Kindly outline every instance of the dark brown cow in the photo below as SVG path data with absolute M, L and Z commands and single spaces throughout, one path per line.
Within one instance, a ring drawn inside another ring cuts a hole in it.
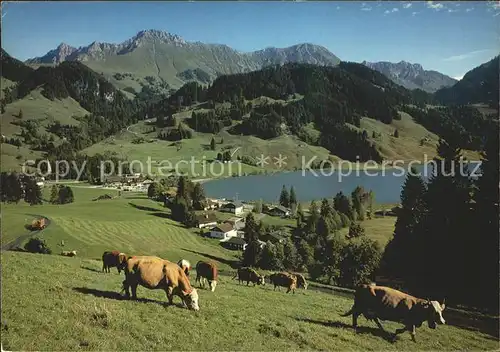
M 123 270 L 126 264 L 127 257 L 124 253 L 114 250 L 116 251 L 108 251 L 104 252 L 102 256 L 103 266 L 102 271 L 105 272 L 110 272 L 110 268 L 115 266 L 120 274 L 122 269 Z
M 274 285 L 274 289 L 275 291 L 277 286 L 278 288 L 282 287 L 286 287 L 288 290 L 285 292 L 288 293 L 291 291 L 294 293 L 297 286 L 297 277 L 294 275 L 289 273 L 283 272 L 279 272 L 281 273 L 274 273 L 269 276 L 270 280 L 270 282 Z
M 128 258 L 125 270 L 125 279 L 123 282 L 123 287 L 126 297 L 130 297 L 129 288 L 131 289 L 133 299 L 137 298 L 136 292 L 138 284 L 149 289 L 161 289 L 165 290 L 169 304 L 173 304 L 173 296 L 176 295 L 180 297 L 184 306 L 197 311 L 199 310 L 197 290 L 191 286 L 189 280 L 184 271 L 175 263 L 157 257 L 139 256 Z
M 207 280 L 211 291 L 214 292 L 217 284 L 218 275 L 218 271 L 215 263 L 211 262 L 207 262 L 199 261 L 196 266 L 197 277 L 196 278 L 196 282 L 200 282 L 200 286 L 204 286 L 204 280 Z
M 247 282 L 247 286 L 251 281 L 254 285 L 265 285 L 265 279 L 264 275 L 260 275 L 258 272 L 251 268 L 247 267 L 241 267 L 243 268 L 239 268 L 237 273 L 233 278 L 234 280 L 237 276 L 240 283 L 241 283 L 245 281 Z
M 356 331 L 358 316 L 362 314 L 369 320 L 374 320 L 380 329 L 386 332 L 379 320 L 386 320 L 404 323 L 405 327 L 396 330 L 393 339 L 395 339 L 397 335 L 406 331 L 410 332 L 413 341 L 415 342 L 416 327 L 420 327 L 424 321 L 427 321 L 430 328 L 435 329 L 438 324 L 445 324 L 442 313 L 445 308 L 444 301 L 441 305 L 438 301 L 433 301 L 417 298 L 394 289 L 387 287 L 372 285 L 362 285 L 356 289 L 354 305 L 351 310 L 340 316 L 347 316 L 352 314 L 353 320 L 353 326 Z

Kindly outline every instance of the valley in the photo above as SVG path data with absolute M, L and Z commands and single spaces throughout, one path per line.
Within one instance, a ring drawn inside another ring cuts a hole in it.
M 499 221 L 499 59 L 494 30 L 500 9 L 495 3 L 439 2 L 132 2 L 2 3 L 0 187 L 2 318 L 0 324 L 2 350 L 49 350 L 104 351 L 126 350 L 239 351 L 373 351 L 490 351 L 499 349 L 498 225 Z

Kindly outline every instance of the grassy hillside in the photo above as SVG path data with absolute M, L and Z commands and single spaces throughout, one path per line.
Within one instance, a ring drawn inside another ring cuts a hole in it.
M 388 160 L 402 160 L 406 161 L 415 160 L 424 160 L 424 156 L 427 155 L 427 159 L 430 160 L 437 155 L 436 148 L 440 137 L 431 132 L 421 125 L 415 122 L 411 116 L 404 112 L 400 112 L 401 120 L 393 120 L 389 125 L 367 117 L 362 118 L 360 128 L 352 127 L 358 130 L 366 130 L 370 139 L 377 147 L 384 158 Z M 478 152 L 464 150 L 463 155 L 473 160 L 478 160 L 480 156 Z M 399 134 L 398 138 L 394 137 L 395 129 Z M 422 139 L 425 139 L 423 145 L 420 144 Z M 372 138 L 375 131 L 376 137 Z
M 78 124 L 78 121 L 73 118 L 73 116 L 83 116 L 90 113 L 84 109 L 72 98 L 50 100 L 44 97 L 38 88 L 22 99 L 16 101 L 6 106 L 6 113 L 2 115 L 1 127 L 3 135 L 10 136 L 21 132 L 21 128 L 12 124 L 11 121 L 19 121 L 18 114 L 21 109 L 23 113 L 23 120 L 33 119 L 38 120 L 43 120 L 43 125 L 46 126 L 55 121 L 59 121 L 63 124 Z
M 187 256 L 194 261 L 201 259 L 202 255 L 194 254 L 189 251 L 196 251 L 200 253 L 208 253 L 223 259 L 232 260 L 235 252 L 224 250 L 216 240 L 201 238 L 177 223 L 169 219 L 169 213 L 155 202 L 150 201 L 142 194 L 124 195 L 120 198 L 93 202 L 93 198 L 106 193 L 116 196 L 117 192 L 110 190 L 94 189 L 81 186 L 72 186 L 76 202 L 65 206 L 45 204 L 41 206 L 30 206 L 23 202 L 17 205 L 3 205 L 3 227 L 8 230 L 8 236 L 4 238 L 4 244 L 16 237 L 16 229 L 22 234 L 25 228 L 19 223 L 22 217 L 30 223 L 34 215 L 42 215 L 48 217 L 52 222 L 42 233 L 50 247 L 56 251 L 60 250 L 59 243 L 63 240 L 65 244 L 65 250 L 77 250 L 83 257 L 100 258 L 104 250 L 114 248 L 132 253 L 154 254 L 177 260 Z M 50 187 L 45 187 L 44 192 L 45 199 L 50 196 Z
M 409 334 L 401 335 L 396 344 L 388 343 L 373 322 L 360 319 L 360 333 L 355 335 L 350 327 L 351 319 L 338 316 L 352 306 L 352 297 L 317 291 L 313 288 L 306 291 L 298 290 L 295 294 L 273 291 L 269 284 L 263 287 L 247 287 L 230 279 L 234 271 L 231 267 L 237 260 L 237 252 L 223 249 L 217 240 L 203 238 L 168 218 L 170 213 L 156 202 L 146 199 L 144 195 L 124 192 L 121 196 L 110 200 L 92 201 L 96 196 L 106 193 L 116 196 L 115 191 L 91 188 L 83 184 L 73 184 L 75 203 L 62 206 L 49 205 L 31 206 L 23 203 L 2 205 L 2 244 L 27 233 L 23 226 L 37 215 L 47 216 L 52 222 L 40 235 L 54 251 L 54 255 L 40 255 L 16 252 L 2 252 L 2 345 L 6 350 L 150 350 L 254 350 L 258 343 L 259 350 L 285 350 L 296 349 L 319 350 L 491 350 L 499 347 L 494 337 L 498 327 L 493 320 L 451 310 L 444 313 L 448 324 L 432 331 L 425 324 L 417 332 L 418 344 L 412 343 Z M 123 277 L 114 270 L 109 274 L 101 273 L 102 264 L 99 259 L 103 251 L 116 249 L 135 254 L 157 255 L 175 261 L 184 258 L 194 263 L 200 260 L 216 260 L 221 272 L 220 283 L 214 293 L 200 289 L 200 312 L 196 313 L 177 307 L 162 307 L 166 300 L 164 292 L 138 288 L 139 301 L 120 300 L 119 294 Z M 387 217 L 363 222 L 368 235 L 383 241 L 392 231 L 394 218 Z M 78 251 L 78 257 L 68 258 L 57 255 L 61 249 Z M 385 327 L 393 332 L 399 325 L 394 323 L 385 323 Z M 50 186 L 44 189 L 44 198 L 50 195 Z M 64 247 L 57 246 L 63 241 Z

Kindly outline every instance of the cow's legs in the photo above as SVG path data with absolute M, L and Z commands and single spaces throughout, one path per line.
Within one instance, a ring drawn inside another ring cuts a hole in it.
M 357 327 L 357 322 L 358 316 L 361 314 L 355 311 L 354 310 L 352 314 L 353 328 L 356 333 Z
M 173 287 L 169 286 L 166 291 L 167 296 L 169 304 L 172 305 L 173 303 Z
M 135 300 L 137 299 L 137 295 L 136 293 L 138 284 L 136 283 L 134 283 L 130 285 L 132 294 L 132 298 Z
M 396 338 L 398 334 L 404 333 L 405 331 L 409 331 L 411 335 L 412 341 L 416 342 L 416 329 L 414 325 L 409 325 L 411 326 L 405 326 L 404 328 L 396 329 L 394 336 L 394 340 Z
M 129 288 L 130 286 L 127 281 L 127 280 L 125 280 L 121 283 L 123 284 L 123 290 L 125 291 L 125 295 L 128 299 L 130 296 Z

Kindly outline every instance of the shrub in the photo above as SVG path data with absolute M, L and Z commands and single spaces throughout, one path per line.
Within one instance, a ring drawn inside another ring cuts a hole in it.
M 52 250 L 46 244 L 44 239 L 38 238 L 32 238 L 25 244 L 24 249 L 27 251 L 33 253 L 47 254 L 51 254 Z
M 379 266 L 382 253 L 379 244 L 375 241 L 365 237 L 359 239 L 347 242 L 342 251 L 342 259 L 340 265 L 340 275 L 339 282 L 342 286 L 353 287 L 365 283 L 369 283 L 372 276 L 375 271 Z
M 354 223 L 350 225 L 349 230 L 349 231 L 346 237 L 349 239 L 356 238 L 360 237 L 365 235 L 365 229 L 358 223 Z

